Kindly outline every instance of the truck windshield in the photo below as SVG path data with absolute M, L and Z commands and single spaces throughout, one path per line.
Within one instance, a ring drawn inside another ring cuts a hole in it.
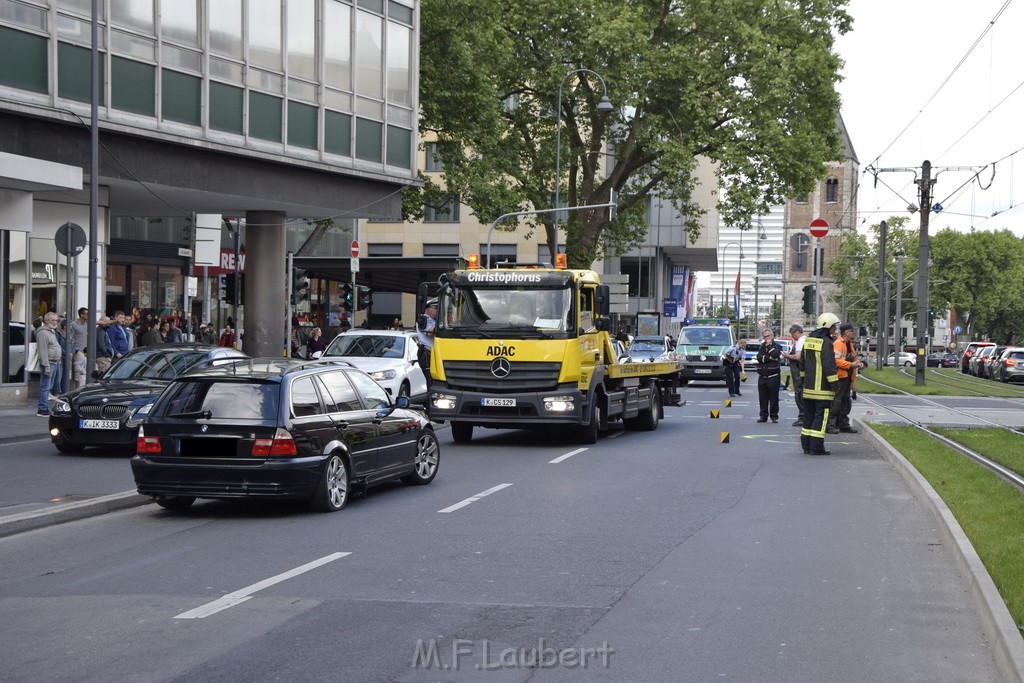
M 544 288 L 521 286 L 488 286 L 457 284 L 448 287 L 441 293 L 436 334 L 443 337 L 488 337 L 563 338 L 575 331 L 574 289 L 570 287 Z

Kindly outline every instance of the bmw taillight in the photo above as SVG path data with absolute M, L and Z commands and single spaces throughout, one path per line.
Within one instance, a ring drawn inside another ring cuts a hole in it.
M 154 453 L 161 453 L 161 448 L 159 438 L 155 436 L 146 436 L 142 427 L 140 425 L 137 440 L 137 454 Z
M 1009 367 L 1017 365 L 1016 364 L 1016 360 L 1014 359 L 1009 358 L 1004 361 L 1005 366 Z
M 297 448 L 294 440 L 290 433 L 282 428 L 278 428 L 275 433 L 273 438 L 264 438 L 254 440 L 251 450 L 251 455 L 267 457 L 270 456 L 291 456 L 297 454 Z

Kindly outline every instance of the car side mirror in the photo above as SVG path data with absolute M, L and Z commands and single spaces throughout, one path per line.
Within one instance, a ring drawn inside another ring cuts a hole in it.
M 409 397 L 404 395 L 398 397 L 395 401 L 395 406 L 399 408 L 409 408 L 411 405 L 411 401 Z
M 606 332 L 610 331 L 611 326 L 609 318 L 603 317 L 595 319 L 594 323 L 595 329 L 602 332 Z
M 103 373 L 102 371 L 98 370 L 94 370 L 92 373 L 92 378 L 95 379 L 99 379 Z

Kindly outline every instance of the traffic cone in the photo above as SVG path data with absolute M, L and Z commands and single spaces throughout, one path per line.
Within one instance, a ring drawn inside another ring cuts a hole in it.
M 710 418 L 714 419 L 718 419 L 720 414 L 720 411 L 715 409 L 711 409 L 713 410 L 710 410 Z
M 725 407 L 730 407 L 732 406 L 732 402 L 731 399 L 726 399 L 724 402 Z
M 721 432 L 720 435 L 720 439 L 722 444 L 726 444 L 730 442 L 730 433 L 728 432 Z

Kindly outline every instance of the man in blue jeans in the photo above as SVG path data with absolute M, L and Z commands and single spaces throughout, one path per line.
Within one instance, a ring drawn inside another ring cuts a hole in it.
M 56 333 L 58 318 L 56 313 L 50 312 L 44 315 L 43 323 L 36 333 L 36 341 L 40 364 L 39 399 L 38 397 L 37 416 L 49 416 L 48 404 L 50 397 L 51 388 L 59 389 L 61 380 L 62 360 L 61 348 Z

